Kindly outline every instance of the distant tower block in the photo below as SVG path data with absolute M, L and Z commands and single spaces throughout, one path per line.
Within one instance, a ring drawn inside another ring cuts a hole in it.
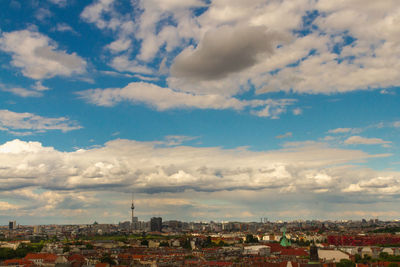
M 17 221 L 9 221 L 9 230 L 13 230 L 17 229 L 16 222 Z

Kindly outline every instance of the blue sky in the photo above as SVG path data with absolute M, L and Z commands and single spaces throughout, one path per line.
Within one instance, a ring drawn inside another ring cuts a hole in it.
M 1 1 L 0 28 L 0 185 L 0 218 L 4 221 L 15 219 L 22 223 L 57 223 L 116 222 L 129 219 L 130 192 L 135 192 L 139 219 L 145 220 L 157 214 L 167 219 L 198 220 L 257 220 L 265 216 L 273 220 L 318 219 L 398 218 L 400 211 L 397 206 L 400 189 L 400 162 L 398 149 L 400 124 L 398 87 L 400 83 L 400 10 L 395 0 L 382 2 L 352 0 L 333 4 L 330 0 L 270 1 L 238 1 L 168 0 L 128 1 L 106 0 L 83 1 L 69 0 L 25 1 Z

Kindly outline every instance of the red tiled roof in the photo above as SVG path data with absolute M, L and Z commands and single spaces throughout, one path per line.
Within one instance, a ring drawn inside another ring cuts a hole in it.
M 118 257 L 120 259 L 131 259 L 132 257 L 132 255 L 130 254 L 119 254 Z
M 29 260 L 32 259 L 42 259 L 44 254 L 38 254 L 32 253 L 28 253 L 25 257 L 25 259 Z
M 204 262 L 205 265 L 210 266 L 232 266 L 233 264 L 232 262 L 220 261 L 207 261 L 209 262 Z
M 268 267 L 280 267 L 280 263 L 270 262 L 265 262 L 264 264 L 263 262 L 263 266 Z M 284 266 L 286 267 L 286 265 Z
M 74 255 L 70 255 L 68 258 L 69 261 L 85 261 L 84 255 L 83 257 L 81 254 L 72 254 Z
M 46 253 L 28 253 L 25 257 L 26 260 L 30 260 L 41 259 L 44 261 L 50 262 L 54 262 L 57 258 L 58 256 L 54 254 Z
M 133 254 L 133 259 L 136 259 L 143 260 L 143 258 L 147 255 L 141 255 L 135 254 L 134 256 Z
M 28 266 L 32 265 L 32 262 L 28 260 L 24 259 L 10 259 L 3 261 L 3 264 L 6 265 L 18 265 L 16 264 L 21 265 Z
M 281 254 L 281 255 L 296 256 L 308 256 L 309 254 L 307 250 L 298 248 L 285 248 L 280 250 Z
M 386 244 L 400 244 L 400 236 L 396 236 L 389 234 L 381 234 L 377 235 L 368 235 L 364 236 L 352 235 L 329 235 L 327 238 L 328 243 L 336 246 L 340 245 L 363 246 L 368 246 Z
M 391 262 L 375 262 L 371 263 L 371 266 L 376 267 L 385 266 L 383 267 L 388 267 Z
M 270 247 L 271 249 L 272 254 L 273 252 L 277 252 L 281 250 L 282 249 L 284 248 L 278 243 L 267 243 L 266 245 Z
M 185 265 L 191 264 L 189 265 L 197 264 L 201 263 L 201 261 L 195 260 L 186 260 L 185 263 Z
M 216 251 L 220 249 L 221 248 L 216 247 L 212 247 L 210 248 L 202 248 L 203 251 Z

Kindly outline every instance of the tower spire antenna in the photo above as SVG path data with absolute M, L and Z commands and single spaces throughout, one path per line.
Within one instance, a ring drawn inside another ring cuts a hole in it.
M 134 227 L 134 208 L 135 210 L 134 201 L 134 194 L 132 191 L 132 196 L 131 211 L 131 228 L 133 231 Z

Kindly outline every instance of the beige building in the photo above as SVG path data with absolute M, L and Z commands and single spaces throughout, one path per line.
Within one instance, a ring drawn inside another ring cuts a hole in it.
M 341 251 L 337 250 L 325 250 L 319 249 L 318 251 L 318 255 L 320 259 L 322 259 L 326 261 L 338 263 L 340 260 L 345 259 L 349 260 L 350 258 L 351 257 L 347 254 Z

